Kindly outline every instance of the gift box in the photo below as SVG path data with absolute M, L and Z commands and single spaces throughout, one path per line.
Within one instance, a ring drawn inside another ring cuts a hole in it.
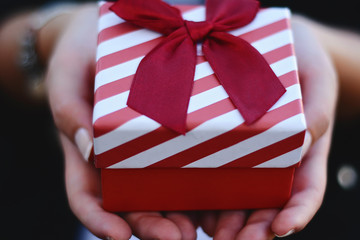
M 103 206 L 108 211 L 145 211 L 227 209 L 248 209 L 282 207 L 290 197 L 294 173 L 300 162 L 306 127 L 303 110 L 290 22 L 290 11 L 284 8 L 272 8 L 260 9 L 254 19 L 247 25 L 229 32 L 232 35 L 245 40 L 260 52 L 287 91 L 277 101 L 260 119 L 251 124 L 246 124 L 242 115 L 236 108 L 214 73 L 212 68 L 198 46 L 193 87 L 187 113 L 185 134 L 177 133 L 129 107 L 127 103 L 131 85 L 141 60 L 164 39 L 163 34 L 137 26 L 122 19 L 109 9 L 113 2 L 100 2 L 98 33 L 97 62 L 93 119 L 95 164 L 101 171 Z M 176 6 L 180 11 L 184 19 L 195 21 L 204 21 L 206 6 Z

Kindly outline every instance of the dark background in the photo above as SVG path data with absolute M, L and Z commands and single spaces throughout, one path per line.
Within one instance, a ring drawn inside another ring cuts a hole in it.
M 0 178 L 1 199 L 0 206 L 0 215 L 2 219 L 0 239 L 74 239 L 77 233 L 79 224 L 68 207 L 64 185 L 62 152 L 59 146 L 55 129 L 53 125 L 51 115 L 47 107 L 26 107 L 12 99 L 6 93 L 0 92 L 1 115 L 0 113 L 0 147 L 2 163 Z M 339 168 L 344 165 L 351 165 L 356 171 L 360 171 L 359 151 L 359 141 L 360 129 L 359 125 L 360 115 L 350 119 L 338 119 L 335 126 L 334 138 L 330 156 L 328 174 L 328 186 L 323 205 L 315 217 L 305 230 L 287 239 L 355 239 L 358 235 L 360 209 L 358 205 L 360 201 L 360 187 L 358 183 L 352 188 L 347 190 L 339 185 L 336 178 Z M 359 30 L 359 22 L 357 2 L 353 1 L 342 4 L 337 1 L 320 2 L 314 5 L 314 1 L 287 0 L 289 1 L 263 1 L 265 6 L 289 6 L 293 11 L 301 13 L 323 22 L 342 27 Z M 46 3 L 48 1 L 17 1 L 1 0 L 0 7 L 0 17 L 23 8 L 27 8 Z

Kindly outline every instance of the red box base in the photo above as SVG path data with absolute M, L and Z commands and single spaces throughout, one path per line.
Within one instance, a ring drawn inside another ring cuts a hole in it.
M 257 169 L 253 168 L 245 169 L 240 168 L 216 169 L 101 169 L 102 180 L 103 204 L 104 209 L 114 212 L 133 211 L 160 211 L 193 210 L 248 209 L 282 207 L 290 197 L 295 167 L 287 168 Z

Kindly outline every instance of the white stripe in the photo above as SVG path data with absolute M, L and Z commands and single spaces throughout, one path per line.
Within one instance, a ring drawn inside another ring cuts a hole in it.
M 138 66 L 143 58 L 144 57 L 139 57 L 129 61 L 107 68 L 103 70 L 98 73 L 97 74 L 95 78 L 95 85 L 94 90 L 96 91 L 99 87 L 115 81 L 129 76 L 135 74 L 136 71 Z
M 229 33 L 235 36 L 239 36 L 240 35 L 254 30 L 260 28 L 278 21 L 290 17 L 290 11 L 286 8 L 269 8 L 263 10 L 259 12 L 252 22 L 245 26 L 241 28 L 230 31 Z
M 106 2 L 107 1 L 98 1 L 98 5 L 99 7 L 103 6 Z
M 199 109 L 205 107 L 229 97 L 221 85 L 216 87 L 208 90 L 191 97 L 189 102 L 188 113 L 190 113 Z M 104 99 L 96 103 L 94 107 L 93 122 L 106 115 L 126 107 L 128 92 L 127 90 L 126 94 L 122 93 Z M 97 89 L 101 80 L 105 79 L 106 81 L 102 81 L 103 85 L 112 81 L 117 80 L 132 74 L 135 70 L 135 65 L 142 59 L 138 59 L 127 62 L 127 64 L 119 65 L 105 70 L 99 73 L 96 77 L 95 84 L 96 84 L 95 89 Z M 279 76 L 296 69 L 295 60 L 295 56 L 291 56 L 270 65 L 276 74 Z M 300 87 L 297 87 L 298 90 L 288 90 L 271 109 L 276 108 L 288 102 L 290 98 L 296 97 L 296 99 L 301 99 Z M 195 80 L 211 75 L 213 72 L 210 66 L 207 62 L 196 65 Z M 292 89 L 295 87 L 293 86 L 288 89 Z M 121 100 L 121 102 L 117 102 Z
M 298 114 L 281 122 L 277 124 L 271 128 L 255 136 L 240 142 L 239 143 L 210 155 L 184 166 L 186 168 L 205 168 L 203 167 L 215 168 L 219 167 L 258 150 L 280 141 L 289 137 L 304 130 L 305 130 L 305 126 L 301 125 L 302 119 L 304 118 L 304 114 Z
M 196 95 L 191 97 L 189 105 L 188 112 L 189 113 L 205 107 L 224 99 L 228 97 L 227 93 L 225 91 L 221 85 L 208 91 Z M 119 94 L 99 102 L 99 103 L 94 106 L 93 123 L 99 118 L 117 110 L 123 109 L 126 105 L 127 98 L 129 91 L 121 94 Z M 110 136 L 117 135 L 121 136 L 121 133 L 114 133 L 118 131 L 123 131 L 130 132 L 131 130 L 126 127 L 129 126 L 125 124 L 120 127 L 114 130 L 95 139 L 99 145 L 104 146 L 95 154 L 100 154 L 126 142 L 124 138 L 120 137 L 117 141 L 112 141 L 113 137 L 107 137 Z M 279 100 L 269 111 L 280 107 L 290 102 L 301 98 L 301 92 L 299 84 L 295 84 L 287 88 L 285 93 Z M 154 121 L 146 117 L 138 126 L 143 129 L 143 125 L 150 124 L 152 127 Z M 140 129 L 134 130 L 137 128 L 131 129 L 137 132 L 136 134 L 143 135 L 147 133 L 156 129 L 157 128 L 145 128 L 149 131 L 141 133 Z M 136 121 L 134 123 L 139 123 L 139 119 L 136 118 L 128 122 Z M 127 137 L 126 140 L 129 141 L 136 138 Z M 107 144 L 110 143 L 111 145 Z
M 95 80 L 95 85 L 94 90 L 96 91 L 100 87 L 107 84 L 129 76 L 135 74 L 139 64 L 144 57 L 144 56 L 137 58 L 105 69 L 97 73 Z M 199 80 L 197 79 L 203 78 L 210 75 L 214 73 L 208 62 L 204 62 L 196 65 L 194 80 Z
M 97 60 L 102 57 L 127 48 L 135 46 L 139 44 L 147 42 L 162 36 L 161 34 L 152 31 L 147 29 L 140 29 L 108 40 L 103 42 L 98 45 L 98 49 L 96 58 Z M 238 35 L 258 28 L 272 23 L 280 19 L 285 18 L 288 13 L 288 9 L 276 8 L 272 8 L 260 12 L 253 22 L 246 26 L 242 28 L 240 28 L 238 32 L 235 30 L 230 32 L 231 34 Z M 199 20 L 203 18 L 204 12 L 204 8 L 197 8 L 187 12 L 183 15 L 187 18 L 185 19 L 190 19 Z M 113 23 L 115 21 L 107 20 L 101 20 L 102 16 L 100 19 L 99 30 L 103 30 L 106 26 L 107 22 Z M 109 13 L 103 16 L 109 18 L 109 19 L 114 18 L 113 14 Z
M 139 137 L 160 127 L 160 124 L 153 120 L 143 115 L 130 121 L 127 122 L 113 131 L 109 132 L 102 136 L 94 139 L 94 150 L 95 154 L 100 154 L 108 150 L 116 147 Z
M 111 11 L 107 13 L 101 16 L 100 16 L 98 21 L 99 23 L 98 32 L 100 32 L 105 29 L 116 25 L 125 22 L 125 20 L 124 20 L 117 15 Z M 205 20 L 205 8 L 204 6 L 200 6 L 200 7 L 184 12 L 182 16 L 185 20 L 193 19 L 193 21 L 203 21 L 204 18 Z M 101 7 L 102 5 L 107 2 L 100 2 Z
M 218 117 L 212 119 L 208 121 L 189 132 L 185 136 L 181 135 L 169 141 L 165 142 L 150 149 L 140 153 L 122 161 L 110 166 L 110 168 L 142 168 L 150 165 L 175 154 L 207 140 L 211 139 L 232 129 L 241 124 L 243 120 L 238 111 L 234 110 Z M 209 129 L 214 129 L 210 132 Z
M 289 56 L 274 63 L 270 64 L 270 66 L 275 74 L 275 75 L 279 77 L 283 75 L 292 71 L 297 70 L 297 66 L 296 57 L 294 56 Z
M 111 96 L 100 101 L 95 104 L 93 114 L 93 123 L 98 119 L 106 115 L 119 110 L 126 107 L 126 104 L 129 93 L 129 89 L 128 91 L 115 95 Z M 135 65 L 139 63 L 136 63 L 142 59 L 137 59 L 136 62 L 131 62 L 127 62 L 127 66 L 119 65 L 108 69 L 98 74 L 95 83 L 95 90 L 100 86 L 99 83 L 102 82 L 101 86 L 112 81 L 117 80 L 122 78 L 133 74 Z M 221 100 L 228 97 L 227 93 L 222 89 L 217 89 L 215 93 L 214 90 L 209 90 L 209 93 L 205 93 L 203 97 L 194 95 L 195 100 L 190 100 L 188 111 L 188 113 L 197 110 L 201 106 L 206 106 Z M 196 66 L 195 75 L 195 81 L 214 73 L 207 61 Z M 204 97 L 213 95 L 212 99 L 208 99 L 204 101 Z M 210 101 L 212 102 L 208 104 L 205 103 Z M 103 79 L 107 80 L 101 82 Z M 214 95 L 218 94 L 218 96 Z
M 100 17 L 98 21 L 98 33 L 105 29 L 119 24 L 124 22 L 126 21 L 122 19 L 114 13 L 112 12 L 108 12 Z
M 190 99 L 188 110 L 188 114 L 195 111 L 208 106 L 224 99 L 228 98 L 228 95 L 222 86 L 218 86 L 211 89 L 193 96 Z
M 126 91 L 124 92 L 105 99 L 103 101 L 99 101 L 94 107 L 93 114 L 93 123 L 95 123 L 95 121 L 101 117 L 116 111 L 124 108 L 127 107 L 127 102 L 128 96 L 130 91 Z
M 195 81 L 208 76 L 214 73 L 209 63 L 207 61 L 196 65 L 194 79 Z
M 129 33 L 121 35 L 117 37 L 102 42 L 98 45 L 97 56 L 96 60 L 98 61 L 101 57 L 132 47 L 153 40 L 162 36 L 161 34 L 147 29 L 141 29 L 139 30 L 133 31 Z
M 287 88 L 286 87 L 286 91 L 283 96 L 279 97 L 281 98 L 267 111 L 271 111 L 285 105 L 286 104 L 295 100 L 300 99 L 302 98 L 301 93 L 301 89 L 299 84 L 295 84 L 291 86 Z
M 98 72 L 96 76 L 95 83 L 95 90 L 99 87 L 106 84 L 128 76 L 135 74 L 135 73 L 140 62 L 144 56 L 142 56 L 137 58 L 105 69 Z M 289 34 L 288 30 L 287 30 L 279 33 L 280 34 L 275 34 L 266 39 L 258 41 L 254 43 L 254 47 L 260 52 L 265 53 L 272 50 L 276 49 L 290 43 L 289 38 L 284 36 Z M 205 62 L 197 65 L 195 73 L 195 80 L 212 74 L 213 72 L 208 62 Z M 285 58 L 286 64 L 281 63 L 281 69 L 277 69 L 276 65 L 280 65 L 279 62 L 271 64 L 276 75 L 279 76 L 283 74 L 286 70 L 288 66 L 295 66 L 296 61 L 294 56 L 290 56 L 289 59 Z
M 287 29 L 282 31 L 281 31 L 251 43 L 252 46 L 254 47 L 262 54 L 266 53 L 286 45 L 290 43 L 292 43 L 291 30 Z
M 141 29 L 129 33 L 118 36 L 103 42 L 98 45 L 97 57 L 95 58 L 98 60 L 102 57 L 118 51 L 120 51 L 137 45 L 153 40 L 162 36 L 162 34 L 146 29 Z M 109 13 L 104 16 L 106 19 L 101 21 L 102 17 L 100 19 L 99 30 L 103 30 L 107 26 L 109 27 L 114 25 L 114 19 L 117 23 L 123 22 L 123 20 L 115 20 L 114 18 L 121 19 L 113 13 L 111 14 Z M 195 19 L 199 17 L 199 12 L 201 18 L 201 12 L 204 12 L 204 7 L 200 7 L 193 10 L 184 13 L 184 16 L 187 18 Z
M 195 21 L 204 21 L 206 16 L 206 10 L 205 6 L 200 6 L 190 10 L 183 13 L 182 16 L 184 20 Z
M 256 168 L 284 168 L 289 167 L 297 163 L 302 159 L 300 158 L 301 154 L 302 147 L 301 147 L 298 148 L 293 150 L 277 157 L 263 163 L 253 167 Z
M 160 144 L 153 148 L 143 152 L 142 155 L 147 155 L 148 151 L 150 151 L 150 155 L 145 158 L 148 159 L 152 158 L 151 151 L 162 152 L 166 152 L 168 147 L 171 146 L 173 154 L 175 154 L 174 149 L 178 148 L 182 151 L 184 150 L 184 146 L 195 146 L 193 145 L 188 145 L 194 141 L 190 138 L 195 138 L 200 141 L 197 144 L 209 139 L 201 137 L 208 131 L 210 135 L 220 131 L 223 134 L 225 128 L 229 131 L 233 128 L 234 120 L 236 120 L 239 126 L 243 121 L 241 116 L 237 110 L 232 110 L 231 116 L 227 113 L 217 117 L 208 121 L 213 121 L 217 124 L 208 123 L 206 122 L 189 132 L 184 136 L 180 136 L 180 137 L 184 143 L 179 143 L 180 140 L 174 140 L 174 139 L 167 141 L 166 145 Z M 95 145 L 100 145 L 102 149 L 98 148 L 95 151 L 96 154 L 100 154 L 143 135 L 147 134 L 147 133 L 156 129 L 160 125 L 154 125 L 154 121 L 148 118 L 136 119 L 130 121 L 126 124 L 131 124 L 130 130 L 125 124 L 116 129 L 111 132 L 94 139 Z M 298 98 L 296 92 L 299 92 L 300 86 L 297 84 L 287 88 L 286 96 L 276 105 L 280 107 Z M 160 157 L 152 160 L 157 161 L 164 159 Z M 223 118 L 226 116 L 231 118 L 229 119 Z M 129 136 L 124 136 L 130 133 L 132 134 Z M 302 125 L 305 125 L 305 122 L 301 122 Z M 237 121 L 236 119 L 241 119 L 241 121 Z M 140 129 L 145 127 L 146 125 L 146 129 Z M 212 135 L 215 137 L 219 135 Z M 185 139 L 185 137 L 190 139 Z

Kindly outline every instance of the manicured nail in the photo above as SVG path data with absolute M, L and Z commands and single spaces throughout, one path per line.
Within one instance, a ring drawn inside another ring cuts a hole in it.
M 277 237 L 281 238 L 289 236 L 295 232 L 295 230 L 293 229 L 287 232 L 287 233 L 283 235 L 279 235 L 275 234 Z
M 305 136 L 303 147 L 301 155 L 301 158 L 305 156 L 308 151 L 312 143 L 312 136 L 309 131 L 306 131 Z
M 79 128 L 75 134 L 75 142 L 82 155 L 86 161 L 88 161 L 93 145 L 92 140 L 89 135 L 86 129 L 82 128 Z
M 111 237 L 105 237 L 104 240 L 115 240 Z

